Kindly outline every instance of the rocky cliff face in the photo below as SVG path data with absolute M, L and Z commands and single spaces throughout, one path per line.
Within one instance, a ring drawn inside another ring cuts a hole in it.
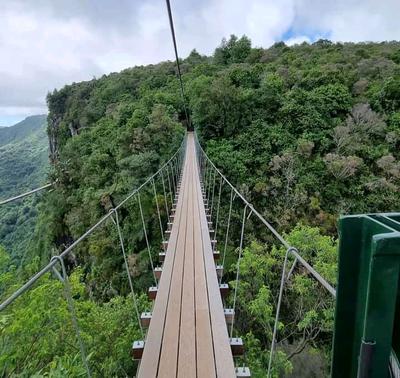
M 53 164 L 58 160 L 60 147 L 61 149 L 68 139 L 76 135 L 81 127 L 81 121 L 82 117 L 85 112 L 85 103 L 87 102 L 91 92 L 86 90 L 81 94 L 81 89 L 89 86 L 92 88 L 96 80 L 64 86 L 61 90 L 56 90 L 48 96 L 47 100 L 49 109 L 47 134 L 48 132 L 50 151 L 50 160 Z
M 49 141 L 49 152 L 50 160 L 53 164 L 57 158 L 58 144 L 57 145 L 56 131 L 59 126 L 61 119 L 60 117 L 54 117 L 54 115 L 49 115 L 48 118 L 48 126 L 47 130 Z

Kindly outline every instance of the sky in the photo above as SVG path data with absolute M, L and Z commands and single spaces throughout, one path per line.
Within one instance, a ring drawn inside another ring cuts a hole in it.
M 45 94 L 69 83 L 86 80 L 133 66 L 174 59 L 166 8 L 164 0 L 0 0 L 0 126 L 9 126 L 30 115 L 47 113 Z M 282 40 L 289 44 L 312 42 L 320 38 L 326 38 L 336 41 L 367 41 L 400 40 L 400 0 L 171 0 L 180 56 L 186 57 L 194 47 L 201 53 L 210 55 L 219 44 L 222 38 L 234 34 L 239 36 L 246 34 L 253 41 L 253 46 L 268 47 L 275 42 Z

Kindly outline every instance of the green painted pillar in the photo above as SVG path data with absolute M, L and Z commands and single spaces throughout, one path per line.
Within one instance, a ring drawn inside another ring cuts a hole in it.
M 400 214 L 372 214 L 341 217 L 339 221 L 339 273 L 337 291 L 333 353 L 331 374 L 332 378 L 384 378 L 389 377 L 389 360 L 392 348 L 399 355 L 400 334 L 399 293 L 400 261 Z

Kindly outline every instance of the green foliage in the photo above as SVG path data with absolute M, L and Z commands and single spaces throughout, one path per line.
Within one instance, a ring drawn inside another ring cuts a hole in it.
M 18 123 L 13 126 L 0 128 L 0 146 L 4 146 L 12 143 L 19 142 L 34 134 L 40 130 L 43 130 L 44 125 L 46 121 L 46 115 L 37 115 L 35 116 L 30 116 Z
M 75 330 L 72 324 L 70 310 L 66 301 L 64 284 L 49 276 L 45 276 L 36 285 L 0 316 L 0 350 L 2 351 L 0 359 L 0 370 L 4 376 L 13 376 L 58 377 L 67 375 L 77 377 L 86 375 L 86 371 L 82 362 Z M 81 270 L 76 270 L 69 278 L 74 305 L 82 339 L 87 351 L 89 366 L 94 377 L 133 375 L 134 368 L 128 353 L 132 340 L 141 338 L 132 303 L 132 297 L 115 297 L 107 303 L 101 304 L 88 300 Z M 146 296 L 139 298 L 140 308 L 148 306 Z M 4 281 L 4 272 L 0 279 Z
M 249 55 L 251 51 L 251 42 L 249 38 L 243 35 L 239 40 L 235 35 L 231 35 L 228 41 L 225 39 L 222 40 L 221 46 L 216 49 L 214 53 L 214 63 L 217 64 L 243 63 Z
M 400 183 L 397 174 L 388 175 L 382 167 L 379 160 L 390 155 L 394 158 L 391 168 L 385 167 L 393 173 L 399 160 L 400 125 L 397 121 L 400 103 L 398 93 L 400 89 L 399 78 L 400 67 L 395 58 L 399 50 L 399 43 L 334 43 L 323 41 L 310 45 L 306 43 L 292 47 L 279 43 L 264 51 L 258 61 L 234 63 L 230 60 L 230 52 L 239 40 L 232 38 L 215 50 L 214 59 L 219 71 L 200 75 L 188 74 L 193 84 L 188 92 L 194 121 L 211 157 L 236 185 L 246 184 L 250 199 L 256 207 L 265 211 L 281 230 L 287 230 L 300 219 L 307 223 L 319 226 L 334 235 L 336 214 L 364 212 L 395 211 L 400 200 L 397 188 Z
M 399 43 L 335 43 L 325 40 L 288 47 L 281 41 L 268 49 L 252 48 L 249 38 L 232 36 L 215 50 L 213 57 L 203 57 L 194 50 L 181 64 L 191 118 L 208 155 L 245 195 L 300 252 L 333 286 L 336 282 L 337 260 L 335 235 L 337 214 L 397 210 L 400 197 L 400 114 Z M 32 263 L 18 276 L 9 256 L 0 249 L 0 261 L 8 266 L 1 270 L 0 289 L 3 297 L 24 278 L 70 244 L 159 167 L 178 147 L 182 137 L 185 114 L 173 63 L 165 62 L 156 65 L 137 67 L 89 81 L 67 86 L 48 95 L 49 115 L 48 129 L 52 167 L 49 180 L 58 180 L 56 186 L 39 205 L 36 229 L 26 257 Z M 134 375 L 134 367 L 128 356 L 129 344 L 138 334 L 136 323 L 132 319 L 131 300 L 115 228 L 110 221 L 77 247 L 67 262 L 83 337 L 90 353 L 89 365 L 100 369 L 93 374 L 100 376 Z M 21 299 L 1 319 L 1 368 L 8 374 L 47 376 L 84 375 L 61 284 L 46 276 L 27 296 Z M 311 376 L 311 363 L 319 375 L 327 374 L 333 322 L 333 299 L 298 263 L 286 282 L 279 325 L 279 341 L 273 362 L 272 376 Z M 246 231 L 235 321 L 235 332 L 245 337 L 248 364 L 254 377 L 264 377 L 268 361 L 282 266 L 286 250 L 276 246 L 264 228 L 250 218 Z M 131 199 L 120 212 L 122 230 L 129 255 L 128 264 L 137 291 L 142 292 L 151 282 L 148 256 L 136 199 Z M 148 187 L 141 197 L 152 254 L 158 254 L 160 237 L 152 192 Z M 232 267 L 225 277 L 233 283 L 241 210 L 235 201 L 233 210 L 231 235 L 226 264 Z M 19 222 L 21 215 L 14 212 L 5 217 L 3 235 Z M 222 204 L 221 218 L 226 220 L 227 204 Z M 164 208 L 163 197 L 159 196 L 160 208 Z M 228 188 L 223 188 L 223 195 L 229 196 Z M 147 307 L 142 295 L 141 308 Z M 35 316 L 33 305 L 40 310 Z M 23 215 L 31 211 L 24 207 Z
M 238 287 L 236 324 L 238 333 L 243 335 L 250 331 L 245 338 L 249 345 L 248 360 L 252 371 L 258 376 L 262 376 L 261 372 L 267 369 L 269 356 L 268 351 L 272 338 L 272 333 L 275 317 L 275 310 L 277 295 L 279 291 L 280 277 L 286 250 L 275 246 L 269 247 L 253 240 L 244 250 L 240 266 L 240 273 L 241 279 Z M 297 263 L 291 275 L 286 282 L 278 328 L 280 341 L 277 346 L 277 352 L 273 359 L 274 373 L 277 377 L 291 372 L 296 366 L 292 365 L 291 360 L 309 346 L 321 350 L 329 350 L 331 344 L 328 335 L 332 333 L 334 302 L 329 293 Z M 330 284 L 334 285 L 336 281 L 337 263 L 337 244 L 331 237 L 322 235 L 317 227 L 310 227 L 299 224 L 289 234 L 284 235 L 289 244 L 297 247 L 301 254 Z M 286 274 L 288 273 L 294 258 L 290 258 Z M 328 364 L 325 360 L 324 368 L 327 373 Z M 236 271 L 236 266 L 232 266 L 232 271 Z M 231 282 L 233 288 L 235 283 Z
M 0 129 L 0 196 L 1 200 L 9 198 L 35 188 L 46 183 L 48 166 L 48 141 L 46 135 L 46 115 L 28 117 L 23 121 L 13 126 Z M 19 263 L 28 248 L 30 239 L 34 231 L 38 211 L 37 206 L 39 194 L 34 197 L 24 199 L 0 207 L 0 244 L 4 245 L 11 254 L 14 262 Z

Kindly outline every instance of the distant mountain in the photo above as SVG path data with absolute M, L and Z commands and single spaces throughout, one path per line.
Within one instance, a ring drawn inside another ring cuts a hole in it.
M 22 140 L 31 134 L 43 128 L 46 123 L 46 115 L 34 115 L 36 116 L 31 116 L 18 123 L 13 126 L 7 127 L 1 127 L 0 134 L 0 146 L 13 142 L 17 142 Z
M 13 126 L 0 128 L 0 200 L 19 194 L 44 184 L 47 180 L 48 158 L 48 140 L 46 132 L 46 115 L 37 115 L 29 117 Z M 36 206 L 40 195 L 30 197 L 8 204 L 0 206 L 0 243 L 18 260 L 26 248 L 33 231 L 36 219 Z

